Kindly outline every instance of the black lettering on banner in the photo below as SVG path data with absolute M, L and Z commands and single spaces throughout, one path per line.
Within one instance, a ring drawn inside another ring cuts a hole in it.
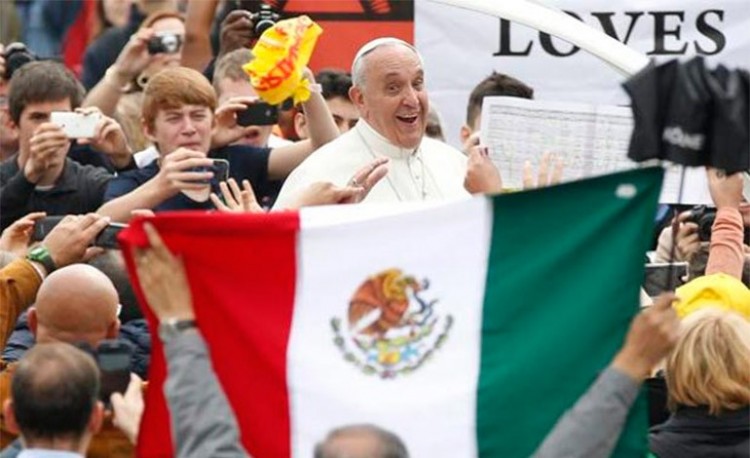
M 541 47 L 549 54 L 556 57 L 567 57 L 577 53 L 581 49 L 577 46 L 573 45 L 571 49 L 566 52 L 562 52 L 557 49 L 554 45 L 551 35 L 546 33 L 540 32 L 539 35 Z M 574 13 L 569 11 L 565 11 L 565 13 L 581 21 L 583 20 L 578 15 Z
M 510 21 L 504 19 L 500 19 L 500 38 L 499 43 L 500 49 L 492 56 L 528 56 L 531 52 L 533 42 L 529 42 L 528 45 L 524 51 L 513 51 L 511 48 L 511 38 Z
M 628 43 L 630 39 L 635 26 L 641 16 L 642 17 L 645 13 L 643 12 L 627 12 L 624 14 L 630 18 L 630 23 L 623 39 L 621 39 L 618 35 L 613 22 L 612 17 L 617 13 L 611 12 L 593 12 L 590 14 L 597 19 L 601 25 L 604 32 L 611 37 L 626 44 Z
M 727 37 L 720 27 L 723 25 L 725 11 L 719 9 L 705 10 L 696 16 L 695 23 L 696 29 L 700 36 L 694 40 L 683 40 L 682 35 L 686 11 L 630 11 L 621 13 L 628 17 L 627 29 L 617 31 L 618 13 L 613 11 L 593 12 L 588 13 L 596 19 L 605 34 L 625 44 L 630 42 L 636 26 L 644 27 L 652 24 L 640 20 L 641 17 L 648 15 L 653 17 L 653 33 L 654 47 L 647 55 L 685 55 L 691 43 L 698 54 L 715 55 L 723 51 L 727 44 Z M 511 20 L 500 19 L 499 49 L 492 56 L 529 56 L 534 48 L 534 40 L 530 40 L 521 45 L 517 42 L 515 49 L 512 45 Z M 539 32 L 539 43 L 546 54 L 556 57 L 569 57 L 579 52 L 580 48 L 572 44 L 562 45 L 563 40 L 543 32 Z M 570 11 L 564 13 L 582 21 L 579 15 Z
M 707 21 L 707 15 L 716 15 L 718 18 L 718 22 L 723 22 L 724 16 L 724 10 L 709 10 L 701 13 L 696 20 L 696 27 L 699 33 L 708 38 L 715 44 L 715 48 L 711 50 L 702 47 L 700 43 L 696 40 L 694 44 L 698 53 L 706 55 L 714 55 L 719 53 L 726 47 L 726 37 L 719 29 L 711 25 Z
M 684 20 L 684 12 L 676 11 L 666 11 L 662 12 L 649 12 L 654 18 L 654 50 L 648 53 L 650 55 L 684 55 L 689 44 L 685 43 L 680 49 L 667 49 L 666 42 L 666 37 L 675 37 L 679 42 L 681 34 L 682 23 Z M 667 18 L 671 16 L 679 18 L 679 23 L 676 28 L 671 29 L 667 29 Z

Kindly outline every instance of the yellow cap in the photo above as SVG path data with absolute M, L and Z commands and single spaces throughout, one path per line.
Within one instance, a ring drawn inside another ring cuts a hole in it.
M 708 307 L 712 307 L 737 312 L 750 321 L 750 291 L 744 283 L 733 276 L 722 273 L 718 273 L 697 278 L 678 288 L 675 293 L 681 300 L 673 305 L 679 317 L 683 318 L 698 310 Z

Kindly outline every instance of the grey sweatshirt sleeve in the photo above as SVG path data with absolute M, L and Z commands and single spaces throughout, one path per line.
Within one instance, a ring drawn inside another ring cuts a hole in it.
M 191 329 L 183 332 L 165 345 L 168 374 L 164 389 L 171 417 L 173 440 L 176 449 L 175 456 L 182 458 L 227 457 L 245 457 L 249 456 L 241 444 L 238 425 L 235 416 L 212 368 L 207 347 L 200 333 Z
M 590 457 L 609 457 L 614 450 L 625 423 L 628 413 L 639 393 L 640 383 L 610 366 L 598 378 L 572 408 L 561 417 L 533 456 L 537 458 Z

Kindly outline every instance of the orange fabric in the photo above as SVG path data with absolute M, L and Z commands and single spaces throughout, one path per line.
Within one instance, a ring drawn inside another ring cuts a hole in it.
M 24 259 L 17 259 L 0 270 L 0 348 L 4 348 L 20 314 L 35 301 L 36 295 L 42 281 L 37 272 L 30 262 Z

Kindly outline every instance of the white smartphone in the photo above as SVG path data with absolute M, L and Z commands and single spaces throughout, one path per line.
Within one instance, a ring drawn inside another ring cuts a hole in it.
M 62 128 L 68 138 L 93 138 L 95 134 L 97 125 L 101 119 L 101 113 L 92 113 L 86 114 L 74 112 L 52 112 L 50 115 L 50 122 L 54 123 Z

